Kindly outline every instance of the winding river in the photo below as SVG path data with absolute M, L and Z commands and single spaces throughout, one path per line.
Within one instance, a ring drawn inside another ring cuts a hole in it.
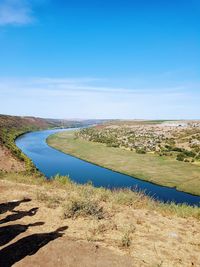
M 28 133 L 21 136 L 16 140 L 16 144 L 33 162 L 40 171 L 48 178 L 50 178 L 56 174 L 65 175 L 69 175 L 72 180 L 82 184 L 91 181 L 94 186 L 99 187 L 104 187 L 112 189 L 115 188 L 128 188 L 145 191 L 145 193 L 155 198 L 165 202 L 186 203 L 190 205 L 200 205 L 200 197 L 178 191 L 174 188 L 170 188 L 157 185 L 147 182 L 119 173 L 107 169 L 87 162 L 63 153 L 52 148 L 47 145 L 46 140 L 48 136 L 60 131 L 68 131 L 72 129 L 58 129 L 54 130 L 48 130 Z

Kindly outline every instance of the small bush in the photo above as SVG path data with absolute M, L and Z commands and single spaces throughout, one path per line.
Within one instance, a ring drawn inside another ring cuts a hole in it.
M 5 173 L 4 172 L 0 170 L 0 178 L 3 178 Z
M 173 151 L 173 147 L 167 144 L 166 143 L 165 148 L 169 151 Z
M 128 248 L 131 244 L 131 240 L 129 232 L 125 232 L 123 236 L 122 237 L 121 243 L 122 247 Z
M 137 148 L 136 151 L 136 153 L 141 154 L 146 154 L 146 150 L 143 148 Z
M 178 154 L 176 159 L 179 161 L 184 161 L 185 157 L 186 156 L 182 153 Z
M 196 155 L 196 153 L 192 151 L 185 150 L 184 153 L 186 156 L 191 157 L 195 157 Z
M 136 229 L 134 225 L 132 224 L 130 225 L 129 226 L 126 230 L 125 228 L 125 230 L 121 240 L 121 246 L 125 248 L 126 248 L 130 247 L 132 239 L 131 234 L 133 234 L 134 233 Z
M 79 216 L 88 217 L 86 216 L 91 216 L 99 220 L 104 218 L 103 207 L 100 207 L 96 201 L 94 201 L 87 199 L 89 200 L 72 200 L 71 202 L 64 206 L 64 218 L 76 218 Z

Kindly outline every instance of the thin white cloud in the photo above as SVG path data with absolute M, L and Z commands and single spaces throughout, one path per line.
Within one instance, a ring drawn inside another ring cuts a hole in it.
M 83 93 L 100 94 L 98 93 L 109 94 L 136 95 L 149 95 L 153 94 L 166 95 L 181 95 L 187 89 L 183 86 L 166 87 L 152 88 L 145 88 L 147 87 L 139 88 L 135 87 L 135 88 L 118 87 L 104 86 L 98 85 L 98 82 L 102 80 L 94 78 L 51 78 L 45 77 L 43 78 L 12 78 L 7 79 L 5 78 L 0 78 L 0 90 L 16 90 L 22 91 L 27 93 L 31 91 L 35 92 L 36 94 L 41 93 L 45 93 L 47 94 L 60 96 L 68 94 L 78 94 Z
M 0 78 L 0 113 L 22 115 L 31 115 L 44 117 L 71 118 L 79 117 L 86 118 L 153 118 L 171 118 L 175 119 L 186 118 L 196 118 L 200 116 L 199 109 L 199 105 L 200 91 L 193 88 L 199 88 L 199 84 L 182 85 L 178 86 L 154 88 L 149 88 L 145 87 L 141 88 L 133 87 L 131 88 L 111 86 L 106 86 L 105 81 L 91 78 L 58 78 L 50 78 L 46 77 L 40 78 Z
M 1 0 L 0 3 L 0 26 L 11 25 L 24 25 L 32 23 L 34 20 L 34 18 L 32 12 L 31 1 L 25 0 Z

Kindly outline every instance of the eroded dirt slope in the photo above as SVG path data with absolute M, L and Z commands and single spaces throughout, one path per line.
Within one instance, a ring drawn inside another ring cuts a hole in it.
M 10 171 L 17 172 L 24 171 L 25 169 L 25 164 L 12 155 L 12 154 L 7 148 L 0 145 L 0 169 L 1 171 L 5 171 L 10 172 Z

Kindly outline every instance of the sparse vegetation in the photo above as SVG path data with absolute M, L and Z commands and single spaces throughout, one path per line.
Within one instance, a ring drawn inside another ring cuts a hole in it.
M 9 149 L 13 155 L 15 157 L 21 161 L 23 161 L 25 164 L 26 168 L 26 172 L 30 172 L 29 173 L 33 172 L 37 172 L 37 171 L 34 165 L 30 159 L 15 145 L 15 139 L 19 136 L 24 133 L 32 130 L 34 128 L 28 127 L 27 128 L 23 128 L 19 129 L 15 128 L 2 128 L 0 132 L 0 145 L 2 145 Z
M 11 200 L 24 198 L 32 200 L 26 204 L 28 212 L 38 207 L 39 212 L 32 219 L 32 212 L 28 222 L 42 221 L 46 223 L 40 226 L 40 231 L 48 232 L 53 230 L 57 227 L 67 225 L 66 237 L 59 240 L 63 247 L 71 240 L 78 242 L 83 239 L 85 245 L 89 241 L 95 251 L 102 247 L 111 248 L 117 253 L 129 254 L 134 260 L 134 264 L 139 263 L 143 264 L 144 256 L 144 252 L 147 256 L 145 259 L 147 266 L 152 266 L 155 262 L 159 262 L 162 257 L 166 266 L 172 266 L 176 259 L 181 259 L 181 266 L 188 266 L 188 262 L 194 262 L 194 255 L 198 263 L 199 255 L 198 251 L 199 245 L 200 208 L 183 205 L 176 205 L 173 203 L 166 204 L 158 202 L 139 192 L 134 192 L 130 190 L 123 190 L 113 191 L 103 188 L 95 188 L 90 184 L 80 185 L 70 182 L 69 177 L 66 177 L 67 182 L 63 183 L 64 177 L 48 181 L 42 177 L 37 177 L 30 175 L 11 173 L 6 173 L 0 172 L 0 186 L 2 191 L 1 198 L 2 203 L 7 199 Z M 25 203 L 16 209 L 18 213 L 21 207 L 23 213 L 25 209 Z M 27 224 L 27 219 L 22 218 L 20 223 Z M 162 251 L 157 252 L 158 244 L 162 247 Z M 56 249 L 56 242 L 53 247 Z
M 57 207 L 62 204 L 63 198 L 57 195 L 50 195 L 46 193 L 39 191 L 38 191 L 36 195 L 36 199 L 40 202 L 44 202 L 48 208 L 53 208 L 53 209 Z
M 66 176 L 67 183 L 63 185 L 62 179 L 61 183 L 57 180 L 47 180 L 43 177 L 37 177 L 33 175 L 0 172 L 0 180 L 7 180 L 13 182 L 42 186 L 46 188 L 46 192 L 37 191 L 36 199 L 47 204 L 54 201 L 59 205 L 63 207 L 63 214 L 65 218 L 69 217 L 74 218 L 81 216 L 90 216 L 99 220 L 105 217 L 109 217 L 109 211 L 111 214 L 115 210 L 115 206 L 127 207 L 137 209 L 145 209 L 151 211 L 156 211 L 166 216 L 173 215 L 183 218 L 193 217 L 199 220 L 200 218 L 200 207 L 194 206 L 189 206 L 185 204 L 163 203 L 155 200 L 141 192 L 136 192 L 128 189 L 124 190 L 111 190 L 103 188 L 96 188 L 89 184 L 81 185 L 74 183 Z M 66 194 L 65 198 L 56 193 L 56 191 L 50 192 L 48 191 L 56 189 L 55 188 L 64 190 Z

